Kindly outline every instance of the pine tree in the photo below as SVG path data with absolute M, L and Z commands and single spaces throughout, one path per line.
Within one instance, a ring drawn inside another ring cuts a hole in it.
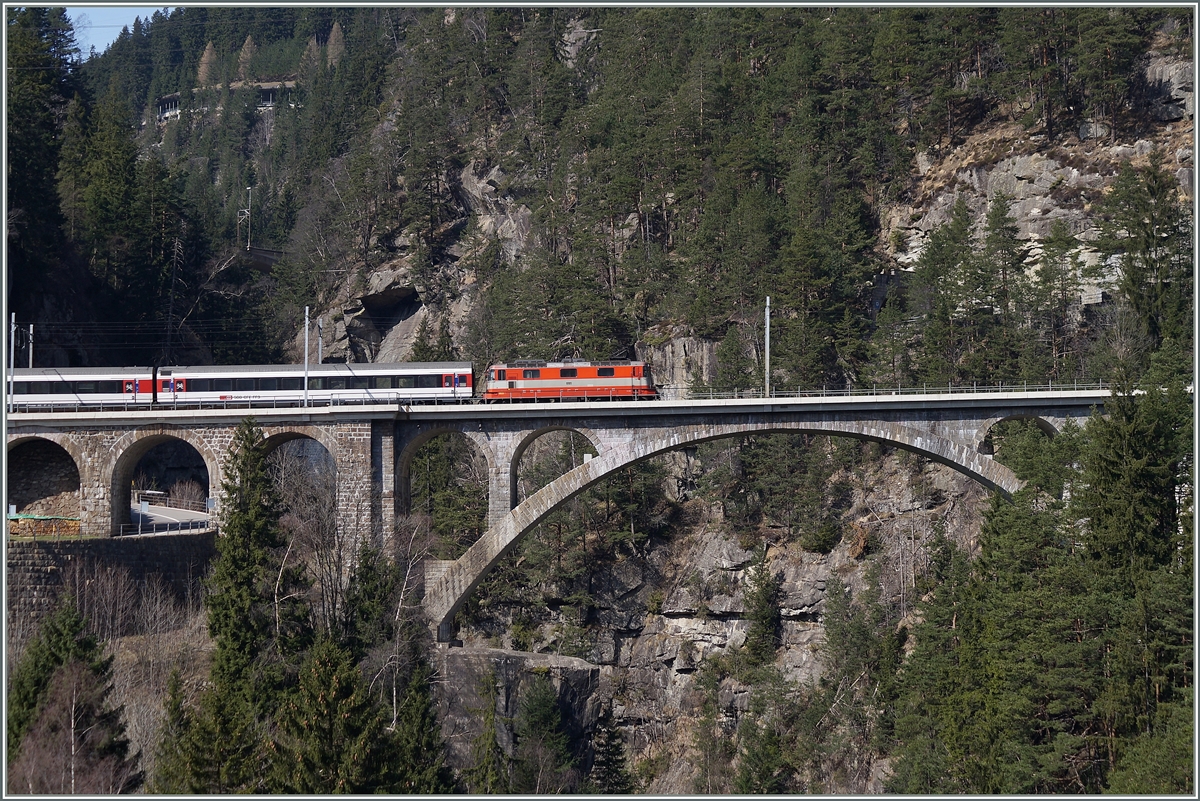
M 634 792 L 634 780 L 628 769 L 624 740 L 613 718 L 610 710 L 599 719 L 592 741 L 594 753 L 593 763 L 589 776 L 589 785 L 597 792 L 604 794 L 630 794 Z
M 398 773 L 404 769 L 393 736 L 386 731 L 379 709 L 372 701 L 365 682 L 346 651 L 329 640 L 322 640 L 315 645 L 301 667 L 296 694 L 283 703 L 280 713 L 280 735 L 273 744 L 273 772 L 271 784 L 274 791 L 310 794 L 404 792 L 397 785 Z M 436 759 L 437 754 L 429 754 L 424 759 Z
M 469 793 L 497 794 L 510 792 L 510 761 L 497 741 L 496 678 L 493 670 L 480 679 L 478 689 L 482 706 L 471 710 L 475 715 L 480 727 L 479 731 L 471 741 L 471 764 L 463 771 L 463 779 Z
M 111 685 L 107 671 L 97 672 L 91 664 L 73 658 L 55 671 L 33 724 L 24 737 L 20 753 L 9 768 L 8 792 L 47 794 L 112 794 L 133 792 L 141 785 L 142 777 L 137 768 L 137 755 L 130 755 L 121 710 L 110 705 Z
M 570 741 L 563 728 L 557 693 L 548 678 L 538 674 L 524 690 L 515 722 L 517 741 L 514 769 L 513 791 L 520 793 L 560 793 L 568 791 L 574 783 L 574 760 L 570 752 Z
M 758 665 L 773 661 L 778 644 L 781 613 L 778 602 L 780 585 L 780 579 L 772 575 L 765 545 L 748 576 L 749 581 L 745 593 L 746 616 L 750 622 L 746 637 L 745 646 L 752 661 Z
M 94 637 L 84 633 L 85 621 L 79 613 L 73 598 L 67 597 L 42 624 L 38 634 L 28 645 L 14 669 L 7 698 L 7 748 L 9 761 L 17 755 L 24 736 L 35 719 L 52 677 L 59 668 L 73 660 L 84 662 L 99 675 L 107 673 L 112 658 L 102 659 L 102 650 Z
M 444 745 L 430 688 L 430 668 L 422 662 L 411 674 L 392 734 L 396 742 L 394 762 L 398 776 L 393 786 L 393 792 L 409 795 L 447 793 L 453 789 L 448 769 L 444 762 Z

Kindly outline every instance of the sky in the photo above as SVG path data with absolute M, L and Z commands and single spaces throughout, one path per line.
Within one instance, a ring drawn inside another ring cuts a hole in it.
M 66 7 L 66 12 L 73 25 L 76 41 L 80 49 L 82 58 L 86 59 L 91 47 L 94 46 L 98 54 L 102 53 L 119 35 L 124 26 L 132 27 L 135 18 L 140 17 L 146 19 L 153 15 L 154 11 L 170 6 L 119 6 L 91 5 Z

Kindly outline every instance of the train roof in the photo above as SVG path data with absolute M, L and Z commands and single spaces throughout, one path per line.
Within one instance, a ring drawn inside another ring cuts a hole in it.
M 89 378 L 97 376 L 128 377 L 133 375 L 149 377 L 151 373 L 152 367 L 127 366 L 127 367 L 66 368 L 46 367 L 24 368 L 16 368 L 14 372 L 16 378 L 24 380 L 32 378 L 62 378 L 66 379 Z
M 471 362 L 415 362 L 411 363 L 336 363 L 310 364 L 308 368 L 309 374 L 380 374 L 409 371 L 470 372 Z M 69 368 L 42 367 L 14 369 L 15 377 L 22 380 L 37 379 L 62 379 L 73 380 L 105 376 L 120 378 L 135 376 L 149 378 L 153 369 L 149 366 L 125 366 L 121 367 Z M 220 375 L 259 374 L 268 372 L 283 373 L 304 373 L 304 364 L 294 365 L 242 365 L 166 366 L 159 368 L 158 375 L 165 377 L 181 373 L 192 375 Z
M 510 369 L 545 367 L 569 367 L 592 366 L 618 366 L 641 365 L 645 364 L 644 362 L 628 360 L 596 360 L 568 359 L 557 361 L 531 360 L 517 360 L 506 363 L 497 363 L 490 366 L 494 369 Z
M 307 365 L 309 374 L 334 374 L 389 374 L 397 372 L 471 372 L 471 362 L 412 362 L 408 363 L 328 363 Z M 222 366 L 218 365 L 186 366 L 173 365 L 160 368 L 159 375 L 168 377 L 177 374 L 200 375 L 227 375 L 271 373 L 302 374 L 306 369 L 304 364 L 288 365 L 240 365 Z

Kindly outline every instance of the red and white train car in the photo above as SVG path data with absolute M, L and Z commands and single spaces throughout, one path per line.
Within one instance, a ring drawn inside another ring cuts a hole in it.
M 518 400 L 535 400 L 608 399 L 614 400 L 651 399 L 658 397 L 653 385 L 649 366 L 643 362 L 627 361 L 575 361 L 550 362 L 534 360 L 521 360 L 506 364 L 495 364 L 487 369 L 483 398 L 489 401 Z

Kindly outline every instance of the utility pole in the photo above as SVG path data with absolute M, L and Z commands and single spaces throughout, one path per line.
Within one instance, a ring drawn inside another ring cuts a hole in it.
M 10 353 L 9 378 L 9 397 L 8 410 L 11 414 L 14 409 L 15 371 L 15 345 L 16 323 L 16 316 L 14 311 L 11 316 L 10 331 L 9 335 Z
M 251 232 L 252 188 L 247 186 L 248 199 L 247 212 L 247 250 L 251 250 Z
M 304 353 L 304 399 L 303 403 L 304 407 L 308 408 L 308 385 L 309 341 L 309 307 L 305 306 L 305 313 Z
M 319 317 L 317 321 L 318 339 L 317 345 L 318 355 L 318 364 L 323 364 L 323 319 Z
M 770 297 L 766 296 L 765 319 L 765 349 L 764 372 L 764 392 L 766 397 L 770 397 Z

